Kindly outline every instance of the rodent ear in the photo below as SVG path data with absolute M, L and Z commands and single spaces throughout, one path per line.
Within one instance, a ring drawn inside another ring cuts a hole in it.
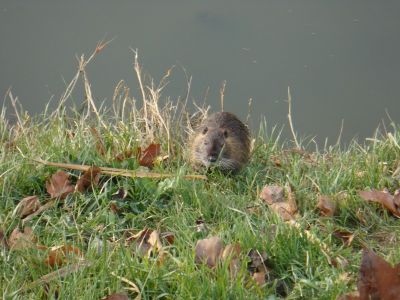
M 206 134 L 208 130 L 208 127 L 205 127 L 202 132 L 204 134 Z
M 225 138 L 229 137 L 228 136 L 228 131 L 225 129 L 223 133 Z

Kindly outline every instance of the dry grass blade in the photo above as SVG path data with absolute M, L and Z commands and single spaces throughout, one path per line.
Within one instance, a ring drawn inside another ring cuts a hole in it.
M 40 214 L 46 210 L 52 207 L 56 202 L 56 200 L 50 200 L 50 201 L 43 205 L 37 210 L 33 213 L 29 215 L 23 219 L 23 225 L 24 225 L 34 218 L 36 216 Z
M 117 278 L 124 282 L 130 286 L 128 289 L 138 294 L 135 298 L 134 300 L 141 300 L 141 295 L 140 290 L 136 284 L 126 278 L 116 275 L 113 271 L 111 274 Z
M 103 167 L 99 167 L 100 173 L 109 175 L 118 176 L 130 177 L 135 178 L 150 178 L 159 179 L 176 177 L 176 175 L 163 173 L 146 172 L 122 169 Z M 40 159 L 32 159 L 33 161 L 50 166 L 53 166 L 63 168 L 76 170 L 83 171 L 87 171 L 92 166 L 86 165 L 69 164 L 63 163 L 51 162 Z M 203 175 L 185 175 L 181 178 L 189 180 L 207 180 L 207 177 Z
M 91 265 L 92 264 L 86 261 L 81 261 L 81 262 L 64 267 L 57 270 L 53 272 L 49 273 L 34 281 L 30 283 L 21 290 L 22 291 L 24 292 L 29 290 L 37 286 L 38 285 L 48 283 L 52 281 L 53 280 L 63 278 L 67 276 L 72 273 L 76 272 Z

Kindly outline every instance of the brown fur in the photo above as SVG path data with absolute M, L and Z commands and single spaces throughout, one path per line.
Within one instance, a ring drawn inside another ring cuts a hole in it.
M 208 167 L 215 166 L 223 171 L 234 172 L 238 171 L 248 162 L 250 154 L 250 134 L 248 129 L 234 114 L 227 112 L 218 112 L 211 115 L 206 119 L 202 123 L 196 130 L 190 142 L 190 161 L 195 167 L 202 166 Z

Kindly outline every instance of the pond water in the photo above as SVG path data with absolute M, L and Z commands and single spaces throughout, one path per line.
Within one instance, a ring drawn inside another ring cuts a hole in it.
M 239 0 L 219 1 L 212 0 L 194 1 L 161 0 L 111 1 L 102 0 L 90 1 L 29 1 L 1 0 L 0 5 L 0 86 L 1 102 L 9 86 L 29 113 L 40 113 L 51 97 L 58 99 L 76 71 L 77 63 L 75 56 L 84 53 L 89 54 L 102 38 L 114 40 L 95 60 L 88 69 L 95 99 L 99 102 L 111 99 L 115 85 L 122 79 L 126 80 L 134 95 L 139 95 L 132 64 L 133 55 L 130 48 L 138 49 L 143 69 L 158 80 L 171 65 L 176 65 L 164 94 L 174 99 L 185 94 L 186 82 L 184 70 L 193 78 L 190 97 L 200 103 L 206 97 L 213 110 L 219 110 L 219 91 L 222 83 L 226 81 L 224 110 L 235 112 L 243 119 L 247 116 L 249 98 L 252 99 L 252 125 L 255 130 L 263 116 L 269 125 L 286 126 L 285 135 L 290 136 L 287 126 L 287 87 L 291 87 L 293 120 L 296 131 L 302 136 L 315 136 L 320 144 L 327 136 L 329 144 L 335 143 L 343 121 L 343 141 L 348 142 L 353 136 L 359 136 L 360 140 L 372 135 L 382 119 L 389 123 L 387 114 L 399 124 L 400 107 L 398 86 L 400 79 L 400 1 L 346 0 L 330 1 L 284 1 Z M 83 99 L 75 98 L 78 104 Z

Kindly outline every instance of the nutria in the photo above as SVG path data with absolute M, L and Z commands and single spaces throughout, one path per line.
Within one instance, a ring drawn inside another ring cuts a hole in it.
M 191 141 L 190 158 L 192 164 L 196 167 L 201 166 L 210 167 L 214 166 L 225 172 L 237 172 L 248 162 L 250 153 L 250 134 L 248 128 L 234 114 L 227 112 L 218 112 L 211 115 L 203 121 L 201 125 L 197 128 Z

